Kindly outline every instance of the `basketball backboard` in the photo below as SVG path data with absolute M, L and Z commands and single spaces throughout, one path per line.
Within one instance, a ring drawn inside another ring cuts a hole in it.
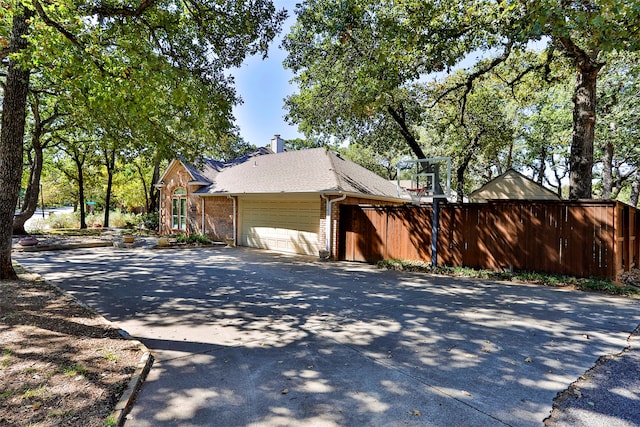
M 399 188 L 406 194 L 410 196 L 414 204 L 419 204 L 433 201 L 434 198 L 446 198 L 450 197 L 451 191 L 451 157 L 435 157 L 424 159 L 407 159 L 399 162 L 397 166 L 397 178 Z

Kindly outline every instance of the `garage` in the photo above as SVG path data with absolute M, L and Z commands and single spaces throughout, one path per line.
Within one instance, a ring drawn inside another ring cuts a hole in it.
M 303 198 L 274 197 L 264 198 L 247 196 L 239 197 L 238 203 L 239 217 L 239 230 L 238 243 L 243 246 L 273 250 L 280 252 L 311 255 L 318 255 L 319 248 L 319 237 L 321 210 L 319 195 L 311 195 Z

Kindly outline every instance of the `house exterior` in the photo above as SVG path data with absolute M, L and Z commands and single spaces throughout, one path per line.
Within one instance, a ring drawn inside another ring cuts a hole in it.
M 490 200 L 560 200 L 560 197 L 555 193 L 539 184 L 513 169 L 510 169 L 505 172 L 471 193 L 468 197 L 470 203 L 485 203 Z
M 395 184 L 325 148 L 320 148 L 296 151 L 282 151 L 282 140 L 276 136 L 272 142 L 273 149 L 263 148 L 227 163 L 206 160 L 197 168 L 178 158 L 172 161 L 156 185 L 160 190 L 160 233 L 165 235 L 180 233 L 200 233 L 220 241 L 232 241 L 238 245 L 272 250 L 280 252 L 335 257 L 340 204 L 360 204 L 393 205 L 404 203 Z

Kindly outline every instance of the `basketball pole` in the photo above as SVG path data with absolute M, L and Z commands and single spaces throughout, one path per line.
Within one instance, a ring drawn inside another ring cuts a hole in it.
M 431 254 L 431 261 L 432 267 L 437 267 L 437 247 L 439 227 L 439 198 L 434 196 L 433 200 L 432 231 Z
M 438 242 L 440 207 L 440 196 L 448 198 L 450 194 L 451 182 L 451 157 L 443 156 L 445 157 L 439 157 L 420 159 L 406 159 L 399 161 L 396 166 L 397 172 L 397 181 L 398 188 L 402 188 L 409 193 L 414 204 L 419 205 L 423 195 L 424 191 L 420 194 L 418 190 L 427 190 L 433 195 L 432 227 L 431 230 L 432 235 L 431 244 L 431 265 L 436 268 L 438 260 Z M 443 190 L 441 186 L 441 167 L 446 165 L 446 186 Z M 412 188 L 402 187 L 401 181 L 406 178 L 410 174 Z M 405 174 L 401 174 L 404 170 Z

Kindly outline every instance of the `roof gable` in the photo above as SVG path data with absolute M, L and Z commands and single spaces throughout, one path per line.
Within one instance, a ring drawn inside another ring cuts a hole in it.
M 517 171 L 513 169 L 509 169 L 504 173 L 493 179 L 468 195 L 471 202 L 482 202 L 490 200 L 506 199 L 513 200 L 559 200 L 560 198 L 553 192 Z
M 170 175 L 174 174 L 176 169 L 179 168 L 186 170 L 192 181 L 194 178 L 190 170 L 181 160 L 177 159 L 173 159 L 169 164 L 163 173 L 160 177 L 155 185 L 158 186 L 163 186 L 166 181 Z

